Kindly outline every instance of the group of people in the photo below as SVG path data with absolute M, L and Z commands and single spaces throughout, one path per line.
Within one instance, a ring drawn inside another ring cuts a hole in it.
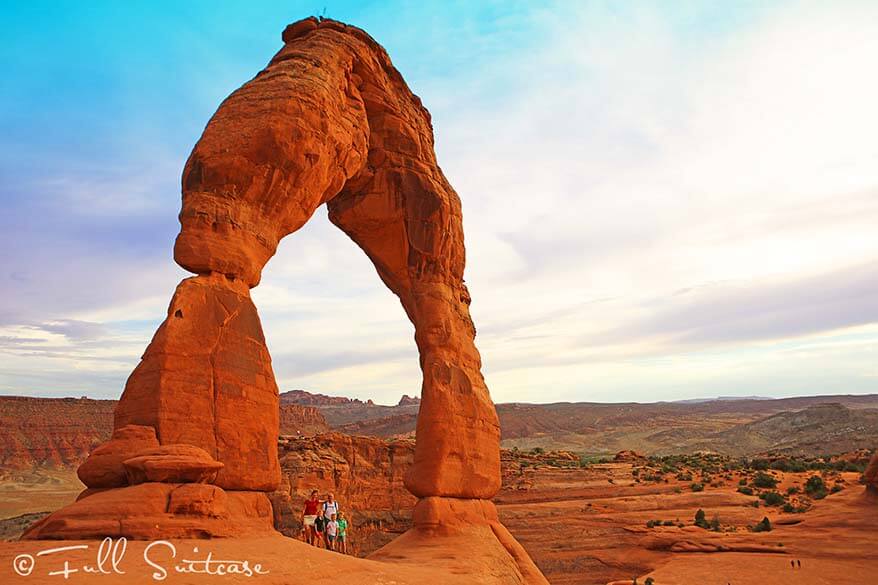
M 325 499 L 321 500 L 318 496 L 318 490 L 313 490 L 304 505 L 303 514 L 303 528 L 305 541 L 314 546 L 323 546 L 327 549 L 347 554 L 347 540 L 348 522 L 333 494 L 329 493 Z

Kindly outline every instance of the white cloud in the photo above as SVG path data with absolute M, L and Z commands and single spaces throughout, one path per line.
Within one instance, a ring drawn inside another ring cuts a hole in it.
M 433 113 L 440 163 L 463 200 L 468 259 L 467 278 L 487 379 L 495 400 L 656 400 L 721 394 L 776 395 L 876 391 L 874 304 L 850 292 L 873 276 L 878 254 L 878 120 L 873 111 L 878 99 L 878 5 L 872 2 L 776 3 L 748 13 L 726 4 L 708 19 L 702 6 L 557 2 L 544 10 L 512 11 L 490 34 L 462 21 L 458 38 L 438 30 L 424 55 L 413 50 L 423 40 L 410 32 L 390 38 L 390 50 L 409 48 L 402 58 L 415 74 L 409 81 Z M 320 213 L 302 230 L 286 240 L 253 295 L 261 314 L 281 389 L 302 388 L 392 402 L 418 390 L 420 379 L 412 330 L 396 298 L 384 288 L 365 255 Z M 105 322 L 108 337 L 130 334 L 116 322 L 162 317 L 176 272 L 155 262 L 131 272 L 133 281 L 113 285 L 121 300 L 66 304 L 70 311 L 45 318 Z M 55 286 L 92 265 L 65 268 Z M 448 51 L 451 69 L 430 65 Z M 456 26 L 456 19 L 429 20 L 436 26 Z M 102 395 L 118 393 L 120 386 L 100 389 Z M 0 371 L 13 371 L 14 364 L 0 361 Z M 93 367 L 78 354 L 77 368 Z M 140 350 L 153 333 L 143 329 Z M 22 337 L 22 331 L 0 332 L 0 336 Z

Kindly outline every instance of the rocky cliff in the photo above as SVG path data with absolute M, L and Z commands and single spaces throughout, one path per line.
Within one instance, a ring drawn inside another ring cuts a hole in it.
M 79 464 L 97 444 L 109 438 L 112 429 L 113 413 L 116 401 L 67 398 L 59 399 L 20 397 L 0 397 L 0 470 L 19 470 L 37 467 L 73 467 Z
M 298 537 L 301 529 L 301 517 L 304 501 L 312 489 L 317 489 L 323 498 L 327 493 L 333 493 L 351 524 L 350 543 L 353 554 L 365 555 L 381 547 L 411 526 L 411 511 L 417 500 L 404 487 L 403 478 L 414 458 L 414 441 L 408 440 L 387 441 L 368 437 L 355 437 L 333 433 L 310 438 L 281 437 L 277 443 L 282 473 L 282 487 L 272 496 L 275 512 L 275 526 L 287 535 Z

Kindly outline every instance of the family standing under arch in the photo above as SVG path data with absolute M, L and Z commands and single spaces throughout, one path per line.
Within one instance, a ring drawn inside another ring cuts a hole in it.
M 302 534 L 305 541 L 314 546 L 346 554 L 348 553 L 348 536 L 349 524 L 344 512 L 335 498 L 333 493 L 328 493 L 325 499 L 320 499 L 317 490 L 313 490 L 305 501 L 302 516 L 303 525 Z

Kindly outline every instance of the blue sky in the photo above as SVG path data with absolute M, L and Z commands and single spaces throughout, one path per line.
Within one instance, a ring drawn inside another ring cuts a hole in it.
M 878 120 L 873 111 L 878 99 L 878 5 L 872 2 L 324 2 L 18 2 L 0 6 L 5 31 L 0 42 L 0 201 L 0 394 L 117 396 L 161 319 L 176 283 L 187 274 L 172 262 L 181 166 L 219 101 L 255 74 L 280 47 L 280 32 L 290 21 L 321 13 L 363 27 L 382 44 L 433 115 L 440 164 L 463 200 L 468 252 L 467 275 L 487 380 L 496 401 L 668 400 L 719 395 L 791 395 L 878 392 Z M 253 295 L 261 314 L 280 386 L 387 401 L 418 392 L 420 380 L 411 328 L 395 298 L 383 288 L 366 258 L 318 212 L 310 224 L 285 240 Z

